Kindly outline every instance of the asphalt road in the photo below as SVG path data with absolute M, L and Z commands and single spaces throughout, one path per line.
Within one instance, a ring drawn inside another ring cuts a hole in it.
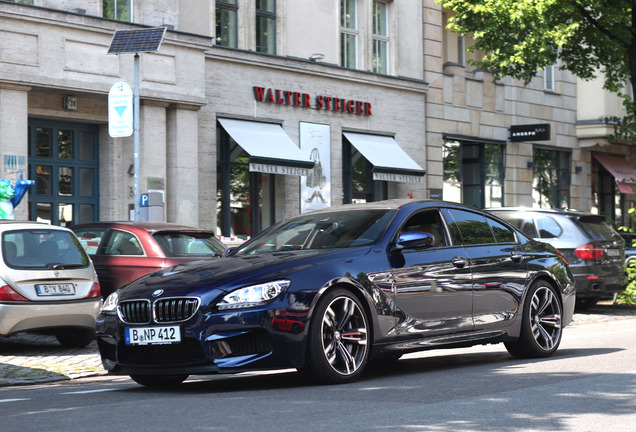
M 562 346 L 553 358 L 537 360 L 515 360 L 509 356 L 501 344 L 457 350 L 440 350 L 408 355 L 389 367 L 371 367 L 357 383 L 335 386 L 314 386 L 302 381 L 294 371 L 228 376 L 194 376 L 175 390 L 149 390 L 123 378 L 102 375 L 43 384 L 6 386 L 0 388 L 0 431 L 49 431 L 173 431 L 177 430 L 208 431 L 424 431 L 633 431 L 636 424 L 636 315 L 628 311 L 607 315 L 592 313 L 579 316 L 574 325 L 565 329 Z

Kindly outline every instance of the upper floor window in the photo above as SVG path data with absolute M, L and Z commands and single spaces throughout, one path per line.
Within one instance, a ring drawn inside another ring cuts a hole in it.
M 357 7 L 356 0 L 341 0 L 341 8 L 340 12 L 341 16 L 340 23 L 340 46 L 341 50 L 340 54 L 341 60 L 341 66 L 349 68 L 357 68 L 357 40 L 358 36 L 357 21 Z
M 261 53 L 276 54 L 276 0 L 256 0 L 256 51 Z
M 387 4 L 381 1 L 373 0 L 373 33 L 372 37 L 373 43 L 373 71 L 377 73 L 387 74 L 389 69 L 388 65 L 389 43 L 388 18 Z
M 555 91 L 555 82 L 554 73 L 555 69 L 554 65 L 543 68 L 545 69 L 544 70 L 544 89 L 548 91 Z
M 237 17 L 238 11 L 237 0 L 216 0 L 216 45 L 235 48 L 238 48 L 238 32 Z
M 123 21 L 132 22 L 133 0 L 103 0 L 103 17 Z
M 457 35 L 457 60 L 458 64 L 462 66 L 466 66 L 466 56 L 465 37 L 461 35 Z

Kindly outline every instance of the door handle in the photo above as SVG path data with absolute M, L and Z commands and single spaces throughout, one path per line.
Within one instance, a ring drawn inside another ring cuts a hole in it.
M 466 259 L 460 256 L 454 256 L 451 261 L 455 267 L 462 268 L 466 266 L 468 262 Z
M 511 260 L 516 263 L 518 263 L 522 262 L 523 258 L 523 255 L 519 253 L 515 252 L 512 252 L 510 255 Z

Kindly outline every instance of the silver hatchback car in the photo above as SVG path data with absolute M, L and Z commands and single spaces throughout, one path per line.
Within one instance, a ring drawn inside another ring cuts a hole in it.
M 95 328 L 95 319 L 99 312 L 102 303 L 99 283 L 92 263 L 72 231 L 62 227 L 26 221 L 0 221 L 0 336 L 9 336 L 16 333 L 30 331 L 53 334 L 63 346 L 82 347 L 94 340 Z

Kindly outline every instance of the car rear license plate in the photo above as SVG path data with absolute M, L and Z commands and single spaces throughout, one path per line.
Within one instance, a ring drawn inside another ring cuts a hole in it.
M 160 327 L 149 327 L 125 328 L 125 338 L 126 344 L 135 345 L 153 345 L 179 343 L 181 341 L 180 326 L 162 326 Z
M 74 284 L 68 283 L 62 284 L 36 284 L 35 286 L 36 292 L 38 296 L 46 296 L 69 295 L 73 295 L 76 293 Z
M 618 256 L 620 255 L 620 251 L 617 249 L 607 249 L 607 252 L 608 256 Z

